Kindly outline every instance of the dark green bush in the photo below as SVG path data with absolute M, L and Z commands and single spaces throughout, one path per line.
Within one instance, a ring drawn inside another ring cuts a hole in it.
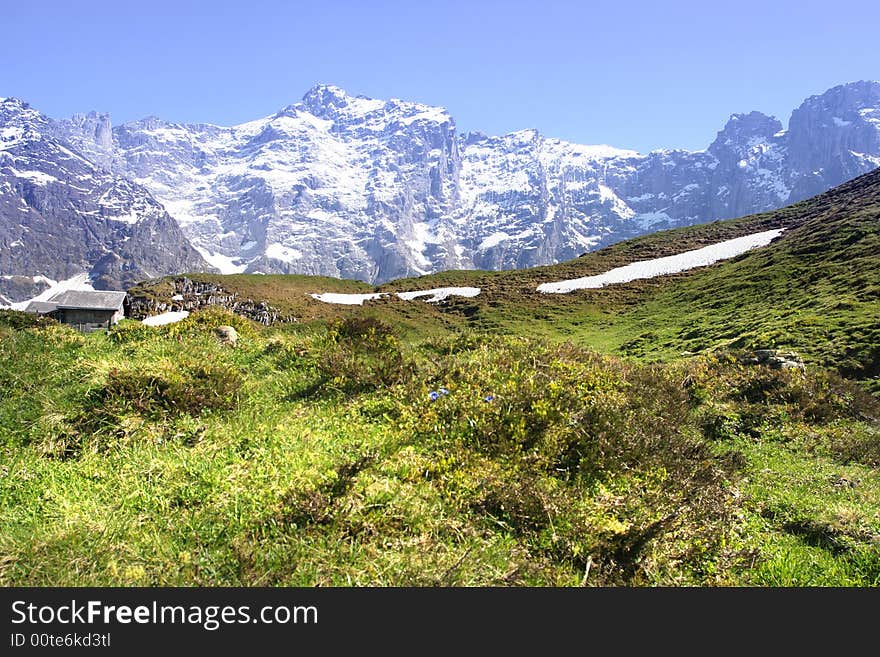
M 828 433 L 827 442 L 832 455 L 837 460 L 845 464 L 855 462 L 875 467 L 880 466 L 880 428 L 860 423 L 850 423 Z
M 373 317 L 352 317 L 336 321 L 330 326 L 326 343 L 316 356 L 316 364 L 324 382 L 329 387 L 349 393 L 355 393 L 403 383 L 412 376 L 413 365 L 404 355 L 401 343 L 390 326 Z
M 536 472 L 509 472 L 503 476 L 485 477 L 480 479 L 480 490 L 471 503 L 472 510 L 492 517 L 495 521 L 517 533 L 543 530 L 552 520 L 553 512 L 540 488 L 540 481 Z
M 365 343 L 370 344 L 375 342 L 383 337 L 395 336 L 394 329 L 388 324 L 372 316 L 351 316 L 337 320 L 331 324 L 330 331 L 336 341 L 357 344 Z
M 184 366 L 176 372 L 146 372 L 131 370 L 110 370 L 106 384 L 96 393 L 95 401 L 99 402 L 103 412 L 118 415 L 132 411 L 148 416 L 187 414 L 197 416 L 207 411 L 232 409 L 237 405 L 243 380 L 240 373 L 234 368 L 222 364 L 201 363 Z
M 783 408 L 791 418 L 814 422 L 826 422 L 840 417 L 871 418 L 880 422 L 880 401 L 858 385 L 832 372 L 816 369 L 805 373 L 798 370 L 774 370 L 760 365 L 740 366 L 722 361 L 711 370 L 709 384 L 719 399 L 747 405 Z

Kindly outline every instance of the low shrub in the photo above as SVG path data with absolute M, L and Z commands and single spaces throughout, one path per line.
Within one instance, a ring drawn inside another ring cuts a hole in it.
M 187 317 L 180 321 L 160 327 L 164 335 L 171 337 L 194 337 L 212 332 L 218 326 L 225 325 L 232 326 L 240 336 L 245 337 L 254 336 L 260 329 L 259 325 L 220 306 L 209 306 L 194 312 Z
M 336 321 L 330 325 L 325 343 L 315 356 L 318 369 L 326 386 L 348 393 L 355 393 L 399 384 L 409 380 L 414 370 L 412 362 L 405 357 L 401 343 L 390 326 L 380 320 L 370 317 L 350 317 Z
M 525 341 L 511 341 L 502 348 L 482 348 L 463 358 L 449 360 L 435 383 L 451 392 L 434 400 L 421 388 L 410 393 L 421 397 L 414 433 L 424 439 L 455 440 L 464 446 L 491 455 L 527 454 L 547 470 L 572 476 L 578 473 L 595 475 L 673 452 L 677 445 L 682 453 L 690 453 L 693 441 L 688 437 L 689 403 L 687 392 L 661 368 L 629 367 L 619 361 L 569 346 L 548 348 Z
M 445 335 L 433 338 L 425 341 L 422 346 L 427 350 L 435 354 L 444 355 L 451 355 L 476 349 L 483 345 L 490 344 L 494 338 L 491 334 L 481 332 L 472 330 L 462 330 L 449 335 Z
M 86 335 L 68 325 L 55 322 L 51 322 L 32 329 L 39 335 L 39 339 L 50 347 L 66 349 L 71 347 L 75 349 L 82 346 L 86 343 Z
M 829 449 L 834 459 L 845 464 L 854 462 L 875 467 L 880 466 L 880 428 L 862 423 L 847 423 L 842 425 L 831 427 L 825 438 Z
M 388 324 L 372 316 L 351 316 L 337 320 L 331 324 L 330 329 L 331 334 L 336 341 L 354 344 L 372 344 L 384 337 L 394 337 L 395 333 L 393 328 Z
M 761 414 L 758 408 L 784 410 L 785 420 L 789 419 L 821 423 L 844 417 L 859 419 L 870 419 L 880 423 L 880 401 L 857 384 L 827 370 L 811 369 L 806 372 L 798 370 L 776 370 L 760 365 L 739 365 L 731 358 L 714 359 L 708 368 L 702 369 L 699 375 L 702 384 L 708 388 L 715 400 L 732 403 L 741 408 L 750 407 L 755 414 Z
M 494 343 L 443 358 L 425 382 L 408 386 L 409 410 L 400 420 L 415 443 L 442 457 L 424 475 L 460 507 L 489 519 L 488 527 L 510 532 L 553 561 L 582 570 L 595 561 L 594 579 L 601 583 L 629 583 L 646 579 L 645 569 L 678 562 L 697 543 L 705 553 L 693 562 L 707 565 L 722 553 L 732 507 L 727 486 L 742 462 L 725 457 L 703 438 L 694 414 L 692 398 L 677 369 L 664 366 L 636 366 L 569 345 L 553 346 L 527 340 L 498 338 Z M 601 490 L 613 486 L 620 492 L 610 497 Z
M 229 365 L 210 363 L 193 363 L 184 365 L 174 370 L 143 371 L 113 369 L 108 374 L 106 384 L 93 395 L 94 405 L 103 413 L 117 416 L 130 412 L 153 417 L 164 415 L 188 414 L 196 417 L 208 411 L 232 409 L 237 406 L 243 381 L 240 373 Z

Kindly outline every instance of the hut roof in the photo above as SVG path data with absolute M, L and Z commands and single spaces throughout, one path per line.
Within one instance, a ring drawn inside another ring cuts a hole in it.
M 121 310 L 126 295 L 125 291 L 101 291 L 79 290 L 69 290 L 60 293 L 50 298 L 48 302 L 61 309 Z
M 25 308 L 25 312 L 40 314 L 46 314 L 52 312 L 57 309 L 57 304 L 45 301 L 31 301 Z

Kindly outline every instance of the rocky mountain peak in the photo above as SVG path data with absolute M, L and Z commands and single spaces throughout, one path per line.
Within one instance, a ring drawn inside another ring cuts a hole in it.
M 129 126 L 133 129 L 154 130 L 172 125 L 158 117 L 154 115 L 150 115 L 144 118 L 125 124 Z
M 22 112 L 30 110 L 36 113 L 36 111 L 32 109 L 28 103 L 15 97 L 0 97 L 0 112 L 3 112 L 9 115 L 16 112 Z
M 794 139 L 799 140 L 814 132 L 847 132 L 862 131 L 867 136 L 873 131 L 880 133 L 880 82 L 872 81 L 860 81 L 835 87 L 822 94 L 809 97 L 798 108 L 793 111 L 790 122 L 790 130 Z
M 808 97 L 791 115 L 788 134 L 788 150 L 796 165 L 796 182 L 793 194 L 794 200 L 806 198 L 839 184 L 879 165 L 880 157 L 880 81 L 859 81 L 835 87 L 821 94 Z
M 84 133 L 92 137 L 96 145 L 102 148 L 111 148 L 113 139 L 111 118 L 109 113 L 99 113 L 95 111 L 91 111 L 86 114 L 75 114 L 71 117 L 70 121 L 78 127 Z
M 472 130 L 464 133 L 461 137 L 462 142 L 465 146 L 474 144 L 488 140 L 490 138 L 485 132 Z
M 352 96 L 339 87 L 332 85 L 322 84 L 317 85 L 307 92 L 299 104 L 286 108 L 282 112 L 288 115 L 296 116 L 297 110 L 304 110 L 318 118 L 335 121 L 335 129 L 340 129 L 344 132 L 350 128 L 356 129 L 352 136 L 362 136 L 368 133 L 380 133 L 385 131 L 389 126 L 393 129 L 410 126 L 417 121 L 427 121 L 440 124 L 445 123 L 454 125 L 453 119 L 444 108 L 393 98 L 386 100 L 376 99 L 363 95 Z
M 61 281 L 86 274 L 97 289 L 113 289 L 162 272 L 171 273 L 187 270 L 204 270 L 209 266 L 186 239 L 176 222 L 146 189 L 95 164 L 98 155 L 112 156 L 114 141 L 109 135 L 109 117 L 93 113 L 58 122 L 49 119 L 20 101 L 4 102 L 0 108 L 0 254 L 0 277 L 11 275 L 20 279 Z M 8 301 L 21 301 L 7 289 L 0 292 Z M 91 147 L 92 152 L 80 150 L 77 141 L 66 136 L 79 137 L 78 142 Z
M 93 162 L 108 171 L 112 170 L 112 163 L 114 144 L 112 120 L 109 113 L 100 113 L 93 110 L 85 114 L 78 113 L 67 119 L 53 122 L 53 132 L 56 137 L 73 145 Z
M 39 138 L 43 132 L 48 132 L 48 120 L 41 114 L 27 103 L 17 98 L 9 97 L 0 100 L 0 150 L 11 148 L 25 141 Z
M 316 116 L 324 118 L 334 118 L 339 114 L 341 110 L 347 106 L 352 98 L 341 88 L 334 85 L 326 84 L 316 84 L 302 98 L 302 105 L 311 113 Z
M 830 112 L 835 110 L 848 111 L 863 109 L 867 107 L 876 107 L 880 102 L 880 81 L 869 81 L 863 80 L 836 86 L 820 94 L 808 97 L 796 111 L 803 110 Z
M 754 111 L 747 113 L 738 113 L 732 114 L 723 129 L 719 131 L 708 151 L 717 154 L 721 152 L 733 152 L 741 156 L 747 153 L 757 144 L 770 142 L 774 140 L 775 136 L 783 130 L 783 125 L 776 117 L 770 116 L 758 111 Z

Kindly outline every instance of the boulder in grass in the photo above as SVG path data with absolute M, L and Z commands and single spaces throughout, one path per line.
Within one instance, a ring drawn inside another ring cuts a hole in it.
M 805 365 L 799 355 L 793 352 L 764 349 L 762 350 L 756 350 L 753 357 L 742 360 L 743 364 L 758 364 L 767 366 L 773 369 L 792 369 L 805 370 Z
M 220 343 L 235 347 L 238 337 L 237 331 L 231 326 L 223 325 L 215 328 L 214 332 Z

